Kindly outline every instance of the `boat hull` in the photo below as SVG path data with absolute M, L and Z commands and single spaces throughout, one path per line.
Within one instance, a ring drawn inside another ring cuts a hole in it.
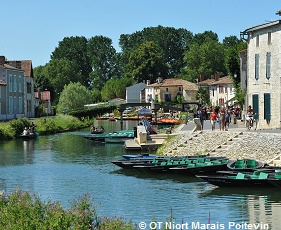
M 221 175 L 217 174 L 219 175 L 195 175 L 199 178 L 204 180 L 213 185 L 221 187 L 226 187 L 253 188 L 281 188 L 281 179 L 278 179 L 270 177 L 265 179 L 253 179 L 248 175 L 243 179 L 230 178 L 229 175 Z

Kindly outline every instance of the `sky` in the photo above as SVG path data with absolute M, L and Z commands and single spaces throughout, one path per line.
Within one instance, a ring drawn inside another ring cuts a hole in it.
M 217 34 L 221 42 L 226 37 L 234 35 L 240 38 L 240 32 L 250 27 L 268 22 L 274 20 L 281 20 L 281 17 L 275 13 L 281 9 L 281 0 L 172 0 L 69 0 L 16 0 L 10 1 L 0 0 L 1 12 L 0 55 L 5 56 L 7 60 L 32 60 L 33 67 L 47 64 L 50 60 L 50 56 L 60 42 L 64 37 L 79 36 L 83 36 L 88 39 L 94 36 L 101 35 L 112 39 L 114 48 L 120 53 L 119 40 L 120 34 L 130 34 L 148 27 L 156 27 L 160 25 L 165 27 L 184 28 L 190 31 L 194 34 L 201 33 L 205 31 L 212 31 Z

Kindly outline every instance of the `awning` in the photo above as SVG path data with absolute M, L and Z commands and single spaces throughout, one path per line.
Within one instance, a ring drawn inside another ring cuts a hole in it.
M 138 115 L 152 115 L 152 111 L 151 110 L 146 108 L 141 108 L 143 109 L 138 110 Z

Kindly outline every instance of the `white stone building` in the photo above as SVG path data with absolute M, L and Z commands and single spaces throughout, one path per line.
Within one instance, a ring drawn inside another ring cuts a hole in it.
M 251 27 L 240 33 L 245 38 L 247 38 L 248 46 L 246 54 L 247 54 L 246 64 L 247 68 L 246 78 L 247 96 L 245 110 L 250 104 L 256 114 L 258 129 L 265 129 L 280 128 L 281 114 L 281 83 L 280 85 L 281 77 L 281 21 L 278 20 Z M 241 64 L 244 65 L 243 61 L 241 58 Z

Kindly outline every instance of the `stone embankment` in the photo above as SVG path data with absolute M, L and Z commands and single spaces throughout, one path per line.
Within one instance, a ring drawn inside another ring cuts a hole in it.
M 225 156 L 232 160 L 239 159 L 255 159 L 262 162 L 280 165 L 279 160 L 272 161 L 281 155 L 281 135 L 277 134 L 252 132 L 245 133 L 241 132 L 205 131 L 203 132 L 191 132 L 181 133 L 169 139 L 160 147 L 159 152 L 165 155 L 192 155 L 209 154 L 213 156 Z

